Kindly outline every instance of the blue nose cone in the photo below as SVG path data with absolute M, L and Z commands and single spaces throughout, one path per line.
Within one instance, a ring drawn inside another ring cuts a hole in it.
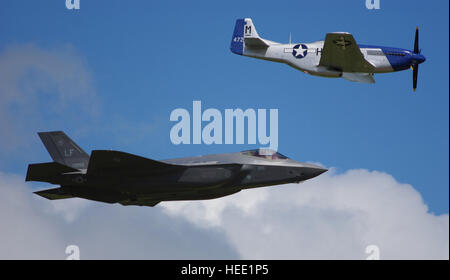
M 424 62 L 425 62 L 426 58 L 421 54 L 412 54 L 412 63 L 415 64 L 420 64 Z

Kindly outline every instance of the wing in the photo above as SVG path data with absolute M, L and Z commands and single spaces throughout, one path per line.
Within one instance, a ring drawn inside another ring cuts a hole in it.
M 100 150 L 94 150 L 91 154 L 88 167 L 87 174 L 115 175 L 133 177 L 139 177 L 161 172 L 172 170 L 175 168 L 183 168 L 177 165 L 169 164 L 134 155 L 118 151 Z
M 348 33 L 327 33 L 319 65 L 341 70 L 343 72 L 352 72 L 369 73 L 373 72 L 375 67 L 365 59 L 352 35 Z
M 59 188 L 48 189 L 35 192 L 34 193 L 50 200 L 56 200 L 63 199 L 71 198 L 75 197 L 70 194 L 65 192 L 60 188 L 58 187 Z
M 375 81 L 373 77 L 373 74 L 367 73 L 355 73 L 343 72 L 342 74 L 342 78 L 353 82 L 368 83 L 375 83 Z
M 132 205 L 141 206 L 148 206 L 153 207 L 162 201 L 157 200 L 147 199 L 138 199 L 134 201 L 128 200 L 119 201 L 120 204 L 124 206 Z

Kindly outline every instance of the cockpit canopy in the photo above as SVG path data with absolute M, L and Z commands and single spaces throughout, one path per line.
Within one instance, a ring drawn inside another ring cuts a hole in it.
M 255 150 L 250 150 L 242 151 L 241 154 L 249 156 L 251 156 L 268 159 L 275 160 L 282 160 L 287 159 L 289 158 L 281 154 L 270 149 L 253 149 Z

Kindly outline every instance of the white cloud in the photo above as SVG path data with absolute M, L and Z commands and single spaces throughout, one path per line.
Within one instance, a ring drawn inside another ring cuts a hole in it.
M 77 199 L 50 201 L 33 194 L 29 184 L 25 183 L 23 178 L 16 175 L 0 173 L 0 259 L 65 259 L 65 247 L 73 244 L 79 246 L 82 259 L 179 259 L 238 258 L 237 253 L 230 246 L 220 230 L 205 230 L 187 222 L 182 218 L 172 217 L 163 213 L 161 208 L 157 208 L 111 205 Z
M 11 151 L 25 144 L 24 135 L 29 135 L 29 131 L 36 127 L 66 124 L 69 120 L 85 121 L 96 114 L 99 106 L 90 73 L 84 60 L 69 46 L 53 49 L 44 49 L 29 43 L 29 45 L 13 45 L 0 51 L 0 131 L 9 131 L 2 136 L 2 145 L 0 145 L 0 152 Z
M 335 174 L 334 169 L 314 179 L 298 185 L 294 184 L 245 191 L 223 199 L 197 202 L 171 202 L 162 204 L 168 214 L 185 217 L 193 223 L 205 228 L 218 228 L 223 230 L 229 240 L 239 252 L 242 258 L 263 259 L 364 259 L 366 246 L 373 244 L 380 248 L 380 256 L 384 259 L 449 259 L 449 214 L 437 216 L 429 212 L 419 193 L 409 185 L 399 183 L 390 175 L 376 171 L 370 172 L 366 170 L 351 170 L 343 174 Z
M 128 207 L 100 203 L 77 199 L 50 201 L 34 195 L 22 177 L 0 172 L 0 259 L 32 258 L 63 259 L 65 246 L 72 244 L 80 246 L 82 259 L 108 258 L 118 259 L 141 258 L 174 259 L 190 258 L 297 259 L 365 259 L 365 247 L 373 244 L 379 246 L 382 259 L 447 259 L 449 255 L 449 214 L 437 216 L 429 213 L 418 192 L 409 185 L 399 183 L 388 174 L 363 170 L 353 170 L 338 175 L 332 170 L 303 184 L 294 184 L 243 191 L 235 195 L 215 200 L 192 202 L 164 202 L 154 208 L 144 207 Z
M 71 130 L 73 139 L 87 137 L 104 136 L 121 146 L 144 142 L 145 134 L 158 132 L 159 124 L 166 122 L 152 117 L 143 121 L 129 120 L 118 114 L 101 116 L 103 99 L 96 92 L 94 79 L 89 66 L 84 57 L 69 45 L 52 48 L 45 48 L 32 44 L 19 44 L 0 49 L 0 131 L 5 131 L 0 140 L 0 155 L 4 154 L 10 156 L 13 152 L 20 156 L 34 152 L 30 147 L 37 147 L 36 132 L 48 130 Z M 5 163 L 0 156 L 0 168 L 4 168 Z

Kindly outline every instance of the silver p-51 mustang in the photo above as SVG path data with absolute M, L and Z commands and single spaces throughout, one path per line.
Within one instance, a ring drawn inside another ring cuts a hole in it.
M 325 40 L 308 43 L 293 43 L 283 44 L 264 39 L 259 36 L 250 18 L 236 20 L 235 27 L 230 48 L 232 53 L 276 62 L 285 63 L 294 68 L 309 74 L 324 77 L 340 77 L 352 81 L 366 83 L 375 83 L 373 75 L 379 73 L 388 73 L 413 68 L 413 90 L 417 89 L 417 78 L 419 65 L 425 61 L 425 57 L 420 52 L 418 40 L 418 29 L 416 29 L 414 46 L 414 50 L 370 45 L 358 45 L 352 35 L 346 32 L 336 32 L 326 34 Z

